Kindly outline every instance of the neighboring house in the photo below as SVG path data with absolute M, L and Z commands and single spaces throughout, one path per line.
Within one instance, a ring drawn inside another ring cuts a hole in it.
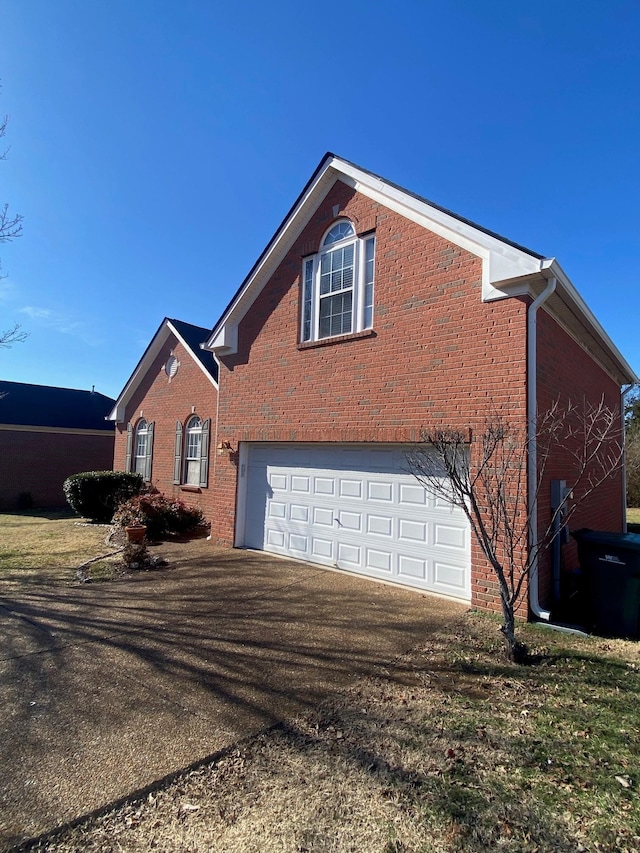
M 213 510 L 209 480 L 210 437 L 217 406 L 218 366 L 212 354 L 203 350 L 200 345 L 210 334 L 210 330 L 172 319 L 165 318 L 117 400 L 109 416 L 117 425 L 113 468 L 129 471 L 136 471 L 167 496 L 179 497 L 202 509 L 209 519 Z
M 225 545 L 255 548 L 467 601 L 478 608 L 499 608 L 495 577 L 471 535 L 465 515 L 428 495 L 407 471 L 406 453 L 425 427 L 459 428 L 477 436 L 489 414 L 501 407 L 524 436 L 535 412 L 557 401 L 604 401 L 618 412 L 622 386 L 637 378 L 556 262 L 501 237 L 332 154 L 326 155 L 212 331 L 201 337 L 219 365 L 219 377 L 189 397 L 160 375 L 169 350 L 142 359 L 154 366 L 132 404 L 120 404 L 118 421 L 136 430 L 138 417 L 155 424 L 152 473 L 160 466 L 166 473 L 185 446 L 176 427 L 193 411 L 212 420 L 208 510 L 214 540 Z M 576 519 L 579 525 L 619 531 L 624 525 L 623 475 L 612 476 Z M 552 596 L 548 566 L 543 562 L 529 584 L 529 604 L 532 614 L 547 618 Z M 549 519 L 548 481 L 535 504 L 541 529 Z M 554 477 L 570 479 L 566 460 L 554 457 L 550 470 Z M 172 413 L 160 427 L 155 405 Z M 124 431 L 117 442 L 117 459 L 124 458 Z
M 106 419 L 114 403 L 113 399 L 96 392 L 4 381 L 0 381 L 0 507 L 4 510 L 30 507 L 58 507 L 66 504 L 62 486 L 66 478 L 74 473 L 93 470 L 109 470 L 112 465 L 114 442 L 114 426 Z

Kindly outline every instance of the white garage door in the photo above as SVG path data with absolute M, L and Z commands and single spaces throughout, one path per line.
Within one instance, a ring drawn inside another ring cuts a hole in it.
M 241 469 L 241 493 L 238 544 L 424 589 L 466 600 L 470 600 L 470 546 L 469 525 L 464 513 L 427 493 L 408 471 L 403 447 L 397 445 L 339 446 L 265 443 L 248 446 Z

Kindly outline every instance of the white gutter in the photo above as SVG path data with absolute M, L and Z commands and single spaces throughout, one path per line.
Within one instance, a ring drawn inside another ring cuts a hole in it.
M 548 279 L 547 285 L 529 307 L 527 321 L 527 419 L 528 441 L 528 494 L 529 516 L 529 547 L 535 549 L 538 542 L 537 515 L 537 444 L 536 440 L 537 418 L 537 310 L 555 291 L 557 282 L 554 275 Z M 538 571 L 538 556 L 536 552 L 529 574 L 529 606 L 535 618 L 549 622 L 551 615 L 550 611 L 541 609 L 539 598 Z M 543 260 L 541 267 L 546 264 Z
M 626 516 L 626 506 L 627 494 L 626 496 L 627 480 L 626 453 L 626 430 L 624 417 L 625 415 L 625 397 L 634 386 L 633 383 L 621 391 L 621 414 L 622 446 L 623 453 L 622 458 L 622 484 L 623 528 L 623 534 L 628 532 Z

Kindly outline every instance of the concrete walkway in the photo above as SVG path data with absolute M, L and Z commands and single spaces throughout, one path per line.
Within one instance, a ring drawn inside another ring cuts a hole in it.
M 32 586 L 13 598 L 0 595 L 0 849 L 5 849 L 123 797 L 306 708 L 315 707 L 329 693 L 354 678 L 376 670 L 438 630 L 444 629 L 465 610 L 462 605 L 259 553 L 218 549 L 203 541 L 154 548 L 170 561 L 169 568 L 112 582 L 68 587 Z

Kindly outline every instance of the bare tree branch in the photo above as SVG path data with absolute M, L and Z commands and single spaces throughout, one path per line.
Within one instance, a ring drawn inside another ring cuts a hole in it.
M 25 331 L 21 330 L 20 324 L 16 323 L 13 327 L 0 333 L 0 348 L 9 348 L 14 344 L 23 342 L 27 339 L 28 335 Z
M 556 535 L 558 519 L 568 523 L 582 503 L 623 465 L 624 447 L 619 412 L 608 407 L 603 399 L 595 405 L 585 401 L 579 406 L 570 403 L 564 408 L 557 402 L 539 417 L 529 436 L 499 411 L 488 417 L 480 433 L 471 444 L 465 432 L 451 429 L 422 430 L 420 442 L 407 455 L 409 469 L 429 493 L 451 503 L 465 513 L 473 534 L 494 572 L 498 583 L 503 616 L 503 632 L 509 657 L 518 660 L 527 650 L 516 640 L 515 615 L 524 587 L 542 552 L 548 549 Z M 567 471 L 568 492 L 543 528 L 530 537 L 534 512 L 551 458 L 562 453 Z M 536 444 L 537 470 L 530 501 L 528 482 L 528 460 L 532 442 Z

